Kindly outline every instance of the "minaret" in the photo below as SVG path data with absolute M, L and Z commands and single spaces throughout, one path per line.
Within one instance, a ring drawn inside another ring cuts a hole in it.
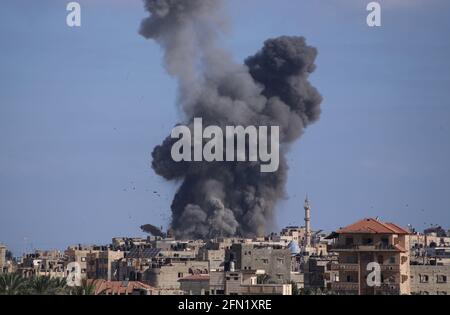
M 304 205 L 305 215 L 304 221 L 305 219 L 305 234 L 306 232 L 305 239 L 305 245 L 306 247 L 310 247 L 311 245 L 311 237 L 310 214 L 310 208 L 308 196 L 307 195 L 305 201 Z

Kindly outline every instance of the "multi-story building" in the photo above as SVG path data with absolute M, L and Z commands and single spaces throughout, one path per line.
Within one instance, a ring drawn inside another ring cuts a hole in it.
M 5 245 L 0 244 L 0 274 L 4 272 L 5 272 L 6 268 L 6 251 L 7 249 Z
M 337 256 L 328 255 L 330 256 L 313 256 L 309 257 L 304 264 L 303 268 L 304 280 L 304 289 L 319 289 L 322 291 L 326 291 L 331 290 L 332 283 L 338 281 L 339 277 L 339 271 L 335 270 L 338 268 L 332 268 L 338 264 Z
M 448 265 L 443 266 L 431 265 L 411 265 L 411 293 L 421 295 L 450 295 L 450 266 Z
M 64 258 L 60 251 L 54 250 L 37 250 L 32 253 L 27 254 L 22 257 L 21 262 L 18 267 L 17 271 L 26 277 L 37 276 L 48 276 L 52 277 L 61 278 L 65 276 L 64 268 L 65 264 Z
M 236 270 L 251 271 L 264 270 L 272 283 L 285 284 L 290 283 L 291 263 L 291 254 L 289 249 L 278 246 L 270 246 L 251 244 L 233 244 L 226 252 L 226 262 L 234 262 Z
M 87 262 L 88 254 L 98 253 L 106 249 L 106 247 L 94 246 L 84 246 L 79 245 L 75 246 L 70 246 L 64 253 L 65 258 L 66 266 L 71 263 L 74 262 L 79 264 L 81 274 L 81 278 L 86 279 L 87 277 L 87 269 L 88 271 Z
M 180 283 L 180 288 L 184 293 L 186 295 L 209 295 L 210 290 L 209 286 L 210 278 L 210 274 L 196 274 L 190 275 L 185 277 L 178 280 Z
M 268 283 L 264 281 L 258 281 L 258 277 L 264 277 L 265 274 L 263 270 L 245 270 L 235 271 L 231 270 L 224 273 L 225 280 L 224 283 L 224 289 L 225 295 L 292 295 L 292 285 L 285 283 Z
M 339 272 L 339 281 L 332 282 L 332 290 L 340 294 L 380 295 L 387 294 L 410 294 L 410 268 L 408 231 L 392 223 L 383 223 L 376 219 L 369 218 L 357 222 L 341 229 L 331 235 L 334 240 L 331 250 L 339 254 L 338 264 L 332 265 L 333 269 Z M 371 279 L 377 264 L 380 268 L 380 284 L 368 281 L 367 277 L 371 274 Z
M 170 264 L 166 264 L 157 266 L 147 269 L 143 276 L 145 282 L 147 282 L 154 287 L 160 289 L 180 289 L 180 280 L 188 276 L 193 275 L 198 275 L 203 274 L 205 275 L 209 273 L 209 265 L 207 261 L 186 261 L 184 262 L 171 262 Z
M 118 273 L 118 261 L 124 257 L 124 252 L 107 249 L 107 250 L 97 252 L 97 251 L 86 253 L 86 271 L 88 279 L 103 279 L 109 281 L 117 280 L 119 278 Z
M 290 242 L 293 241 L 299 244 L 303 243 L 305 239 L 306 231 L 305 227 L 292 226 L 288 226 L 288 227 L 282 229 L 281 233 L 280 234 L 280 239 Z

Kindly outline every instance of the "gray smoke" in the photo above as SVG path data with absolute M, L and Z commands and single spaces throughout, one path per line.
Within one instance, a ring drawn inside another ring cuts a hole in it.
M 284 156 L 290 143 L 299 138 L 307 126 L 318 119 L 320 115 L 321 94 L 308 82 L 308 75 L 315 70 L 316 49 L 307 45 L 303 37 L 282 37 L 268 40 L 257 54 L 248 58 L 243 65 L 234 63 L 229 53 L 219 45 L 226 22 L 221 13 L 222 0 L 145 0 L 145 6 L 151 15 L 142 22 L 140 34 L 147 38 L 155 40 L 164 50 L 165 66 L 168 72 L 177 79 L 179 86 L 178 102 L 185 116 L 183 124 L 191 126 L 194 117 L 203 117 L 203 126 L 217 125 L 223 128 L 228 125 L 280 126 L 280 168 L 275 173 L 261 173 L 259 162 L 174 162 L 171 157 L 171 145 L 177 141 L 169 137 L 159 146 L 154 149 L 152 165 L 156 173 L 168 180 L 182 180 L 172 203 L 172 228 L 177 238 L 207 238 L 219 236 L 239 236 L 250 237 L 264 235 L 268 226 L 272 221 L 274 209 L 278 200 L 283 197 L 288 167 Z

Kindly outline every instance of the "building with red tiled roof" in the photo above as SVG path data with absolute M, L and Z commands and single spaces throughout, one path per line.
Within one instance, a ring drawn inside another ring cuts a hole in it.
M 333 290 L 339 293 L 354 294 L 410 294 L 409 239 L 409 232 L 403 228 L 393 223 L 387 223 L 371 218 L 366 218 L 345 227 L 341 228 L 332 234 L 334 241 L 331 250 L 339 254 L 339 264 L 332 267 L 339 272 L 339 281 L 335 281 L 332 285 Z M 377 275 L 376 284 L 369 280 L 373 280 L 372 275 Z M 374 268 L 379 268 L 379 272 L 373 274 Z
M 336 233 L 341 234 L 345 233 L 348 234 L 359 234 L 363 233 L 374 234 L 409 234 L 409 232 L 398 226 L 392 223 L 384 223 L 378 220 L 371 218 L 366 218 L 356 222 L 344 228 L 339 229 Z
M 151 295 L 151 291 L 157 290 L 154 287 L 138 281 L 114 281 L 98 280 L 93 281 L 95 288 L 95 294 L 98 295 Z

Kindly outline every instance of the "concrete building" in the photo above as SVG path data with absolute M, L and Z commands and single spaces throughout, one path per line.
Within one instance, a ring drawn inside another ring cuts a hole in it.
M 5 245 L 0 244 L 0 274 L 6 272 L 7 265 L 6 258 L 6 253 L 7 249 Z
M 209 295 L 210 291 L 209 285 L 210 279 L 209 274 L 195 274 L 179 279 L 180 284 L 180 288 L 184 293 L 186 295 Z
M 304 278 L 304 289 L 318 289 L 322 291 L 327 291 L 332 290 L 332 283 L 339 281 L 339 272 L 335 267 L 338 263 L 338 257 L 330 255 L 328 256 L 313 256 L 309 257 L 304 264 L 303 270 Z
M 411 273 L 411 294 L 422 295 L 450 295 L 450 265 L 443 266 L 429 265 L 410 265 Z
M 235 270 L 249 271 L 264 270 L 267 275 L 270 279 L 271 283 L 285 284 L 290 283 L 291 261 L 291 256 L 289 249 L 275 246 L 269 246 L 250 244 L 233 244 L 230 249 L 226 251 L 226 261 L 235 263 Z
M 225 256 L 225 249 L 205 249 L 199 259 L 200 260 L 205 260 L 209 262 L 209 270 L 211 271 L 215 271 L 224 270 Z
M 280 239 L 289 242 L 293 241 L 299 244 L 301 244 L 304 242 L 306 233 L 305 227 L 292 226 L 288 226 L 288 227 L 283 228 L 280 234 Z
M 164 265 L 154 266 L 146 270 L 143 276 L 144 277 L 143 281 L 147 282 L 151 285 L 159 289 L 180 289 L 181 286 L 179 280 L 190 275 L 208 274 L 209 265 L 207 261 L 187 261 L 185 262 L 173 262 L 169 264 Z
M 353 224 L 341 229 L 331 235 L 335 240 L 331 250 L 339 254 L 338 265 L 332 265 L 332 269 L 339 272 L 339 281 L 332 283 L 332 290 L 340 294 L 380 295 L 387 294 L 410 294 L 410 273 L 409 244 L 408 231 L 392 223 L 383 223 L 375 219 L 364 219 Z M 367 270 L 370 263 L 378 263 L 381 269 L 381 286 L 370 286 L 367 277 L 374 270 Z
M 65 261 L 64 257 L 60 251 L 54 250 L 37 250 L 32 253 L 27 254 L 23 256 L 17 270 L 20 273 L 25 277 L 40 276 L 48 276 L 57 278 L 61 278 L 65 277 Z
M 75 246 L 72 246 L 65 250 L 64 254 L 65 258 L 65 268 L 69 263 L 75 262 L 79 264 L 81 272 L 82 279 L 87 279 L 87 258 L 88 254 L 92 254 L 93 253 L 97 254 L 101 251 L 107 249 L 104 247 L 98 247 L 90 246 L 86 247 L 79 245 Z
M 240 271 L 229 271 L 224 273 L 225 279 L 224 284 L 224 289 L 225 295 L 292 295 L 292 284 L 258 283 L 258 276 L 264 276 L 265 274 L 263 270 L 256 271 L 242 270 Z
M 124 252 L 107 249 L 108 250 L 90 252 L 86 254 L 86 273 L 88 279 L 103 279 L 109 281 L 118 280 L 118 261 L 124 258 Z

